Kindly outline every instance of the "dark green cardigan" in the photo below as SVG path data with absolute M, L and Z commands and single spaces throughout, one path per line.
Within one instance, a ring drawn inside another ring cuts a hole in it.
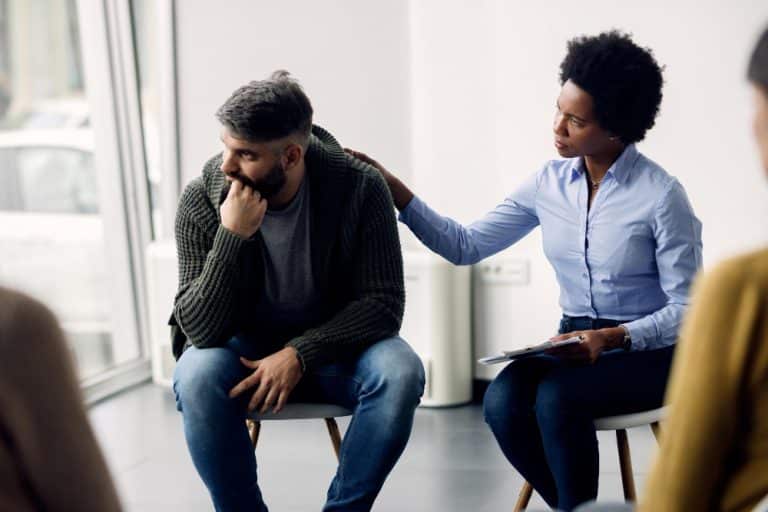
M 391 196 L 384 181 L 375 169 L 347 155 L 328 132 L 315 125 L 305 159 L 310 196 L 310 233 L 313 276 L 322 300 L 322 322 L 283 340 L 265 339 L 262 343 L 294 346 L 305 370 L 359 352 L 376 341 L 397 334 L 401 324 L 405 301 L 401 250 Z M 236 236 L 221 225 L 218 200 L 226 179 L 220 170 L 221 158 L 219 154 L 207 162 L 201 175 L 188 185 L 182 195 L 176 217 L 175 229 L 179 268 L 179 286 L 171 319 L 174 356 L 178 358 L 189 343 L 199 348 L 220 346 L 234 335 L 244 331 L 255 335 L 256 343 L 262 329 L 249 318 L 249 312 L 260 295 L 264 271 L 261 256 L 264 241 L 259 231 L 249 241 Z

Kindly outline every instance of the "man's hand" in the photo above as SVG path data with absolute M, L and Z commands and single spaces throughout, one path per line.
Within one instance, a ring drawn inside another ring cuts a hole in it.
M 603 351 L 619 347 L 623 339 L 624 331 L 620 328 L 606 328 L 608 329 L 577 331 L 571 332 L 553 337 L 549 340 L 554 342 L 563 341 L 571 337 L 580 336 L 582 339 L 580 343 L 567 345 L 562 347 L 555 347 L 547 352 L 553 355 L 571 359 L 586 361 L 594 363 Z
M 225 201 L 220 205 L 220 211 L 223 227 L 243 238 L 248 239 L 259 229 L 264 218 L 267 208 L 267 202 L 258 192 L 245 185 L 236 178 L 231 185 Z
M 256 388 L 248 405 L 248 411 L 251 412 L 258 408 L 260 413 L 266 413 L 270 407 L 274 406 L 273 412 L 277 413 L 284 407 L 289 395 L 302 377 L 301 365 L 298 359 L 296 350 L 292 347 L 285 348 L 263 359 L 257 360 L 251 360 L 241 357 L 241 362 L 254 372 L 237 384 L 229 393 L 230 398 L 235 398 L 250 389 Z

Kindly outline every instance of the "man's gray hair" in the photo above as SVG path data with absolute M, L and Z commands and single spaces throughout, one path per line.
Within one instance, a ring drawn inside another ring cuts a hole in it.
M 237 89 L 216 112 L 216 117 L 235 137 L 254 142 L 267 142 L 293 135 L 298 136 L 302 145 L 306 147 L 311 131 L 313 110 L 310 102 L 299 83 L 287 71 L 277 70 L 267 80 L 253 81 Z

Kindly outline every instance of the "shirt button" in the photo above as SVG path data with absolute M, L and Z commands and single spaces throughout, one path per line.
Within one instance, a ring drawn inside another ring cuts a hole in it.
M 587 273 L 583 273 L 582 276 L 582 277 L 587 278 L 588 276 L 588 274 Z

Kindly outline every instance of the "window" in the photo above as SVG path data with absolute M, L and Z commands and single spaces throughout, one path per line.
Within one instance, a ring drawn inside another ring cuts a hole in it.
M 119 16 L 110 14 L 121 9 L 117 2 L 77 3 L 86 12 L 77 12 L 75 0 L 0 0 L 0 283 L 26 292 L 45 303 L 59 318 L 76 361 L 80 378 L 90 386 L 128 370 L 148 376 L 148 364 L 143 350 L 141 320 L 141 266 L 136 255 L 142 243 L 136 203 L 127 203 L 125 196 L 138 197 L 147 192 L 139 188 L 126 189 L 133 169 L 124 157 L 131 152 L 126 139 L 140 146 L 141 140 L 123 136 L 119 129 L 131 108 L 138 110 L 138 96 L 131 105 L 128 93 L 119 94 L 112 85 L 131 75 L 121 67 L 132 61 L 115 57 L 126 50 L 115 37 Z M 83 68 L 89 69 L 87 81 Z M 90 53 L 82 58 L 83 49 Z

